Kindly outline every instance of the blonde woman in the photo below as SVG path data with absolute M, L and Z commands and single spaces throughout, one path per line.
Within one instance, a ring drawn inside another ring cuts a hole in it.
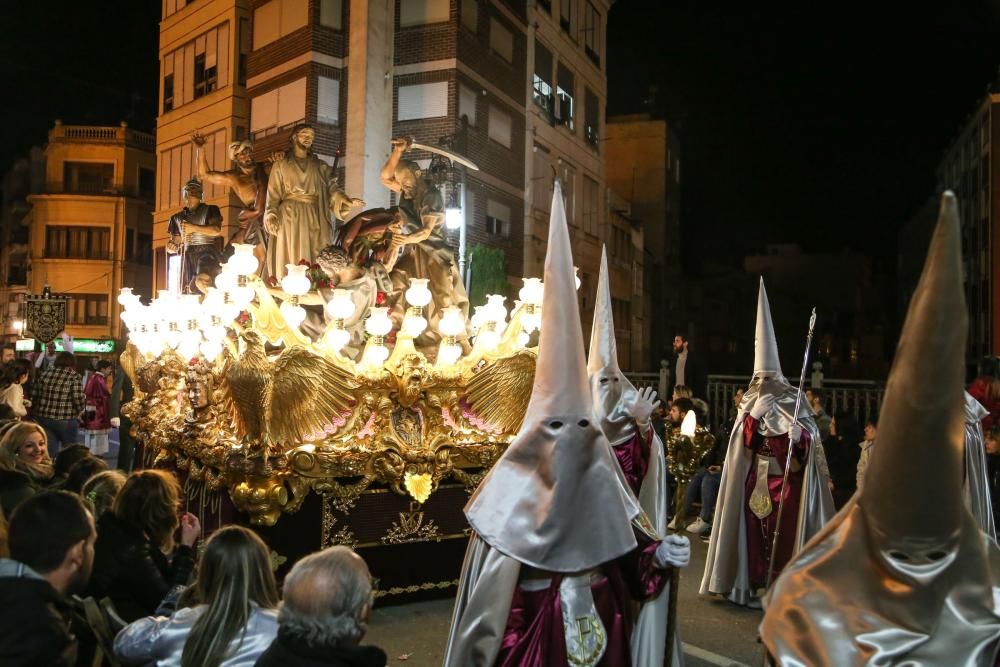
M 39 491 L 53 478 L 53 468 L 47 452 L 47 435 L 43 428 L 34 423 L 22 422 L 9 429 L 0 440 L 0 507 L 7 516 L 11 516 L 14 510 L 19 504 Z

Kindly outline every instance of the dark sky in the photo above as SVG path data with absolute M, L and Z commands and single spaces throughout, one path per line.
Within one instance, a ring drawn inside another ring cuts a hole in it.
M 811 249 L 851 246 L 891 261 L 893 233 L 934 190 L 933 171 L 942 151 L 995 76 L 1000 59 L 1000 0 L 939 3 L 837 2 L 818 5 L 811 3 L 617 0 L 609 17 L 609 113 L 640 110 L 650 84 L 657 85 L 656 110 L 666 115 L 682 137 L 683 208 L 686 241 L 692 257 L 714 255 L 733 260 L 769 241 L 799 241 Z M 107 0 L 98 4 L 33 0 L 3 14 L 0 66 L 7 93 L 0 107 L 0 170 L 32 145 L 42 143 L 53 121 L 114 124 L 123 118 L 142 130 L 152 128 L 156 94 L 159 3 L 154 0 Z
M 682 204 L 687 250 L 695 256 L 720 254 L 731 261 L 767 242 L 796 241 L 811 249 L 851 247 L 892 262 L 894 232 L 934 191 L 934 170 L 943 151 L 996 75 L 1000 57 L 1000 24 L 997 3 L 974 0 L 945 3 L 846 2 L 814 3 L 617 0 L 609 16 L 609 114 L 639 110 L 649 84 L 658 86 L 656 108 L 680 131 L 682 147 Z

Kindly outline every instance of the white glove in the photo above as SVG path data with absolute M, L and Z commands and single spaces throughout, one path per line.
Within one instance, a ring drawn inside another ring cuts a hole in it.
M 110 423 L 112 428 L 119 428 L 120 426 L 120 418 L 116 417 L 114 417 L 110 419 Z
M 624 406 L 627 413 L 639 424 L 646 424 L 655 408 L 655 403 L 657 395 L 655 390 L 651 387 L 647 387 L 637 391 L 627 398 Z
M 793 422 L 789 429 L 788 433 L 790 441 L 790 444 L 794 444 L 800 441 L 802 434 L 803 430 L 801 426 L 798 422 Z
M 672 534 L 665 537 L 661 542 L 656 549 L 654 559 L 657 565 L 662 568 L 670 567 L 679 568 L 686 567 L 690 559 L 690 543 L 687 537 Z
M 775 396 L 769 394 L 758 398 L 754 404 L 750 411 L 750 416 L 758 421 L 767 414 L 774 406 L 776 402 Z

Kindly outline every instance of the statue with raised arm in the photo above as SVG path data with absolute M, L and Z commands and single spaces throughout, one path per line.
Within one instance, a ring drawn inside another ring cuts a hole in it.
M 269 236 L 265 266 L 266 274 L 278 278 L 285 276 L 285 264 L 296 264 L 303 259 L 313 261 L 322 249 L 332 242 L 335 220 L 344 221 L 352 208 L 365 205 L 362 200 L 350 198 L 338 188 L 333 170 L 310 150 L 316 135 L 314 129 L 306 124 L 301 124 L 292 129 L 289 148 L 283 158 L 274 162 L 269 176 L 263 222 L 265 231 Z
M 445 215 L 442 195 L 429 179 L 424 177 L 418 163 L 402 157 L 412 144 L 412 137 L 392 139 L 392 151 L 381 172 L 381 179 L 384 185 L 398 194 L 399 202 L 394 212 L 401 229 L 401 236 L 407 239 L 402 255 L 397 262 L 391 246 L 385 261 L 387 267 L 409 277 L 428 278 L 433 298 L 426 317 L 433 327 L 438 312 L 449 306 L 458 306 L 467 317 L 469 308 L 468 297 L 451 249 L 446 242 L 442 228 Z
M 258 260 L 263 265 L 266 249 L 266 237 L 263 231 L 262 220 L 267 189 L 267 172 L 264 165 L 253 162 L 253 144 L 248 140 L 232 142 L 228 147 L 228 154 L 234 165 L 229 171 L 217 171 L 210 168 L 206 154 L 203 148 L 207 138 L 197 132 L 190 137 L 195 146 L 198 176 L 203 183 L 228 187 L 237 197 L 244 207 L 238 216 L 238 229 L 231 239 L 229 243 L 244 243 L 254 245 Z
M 214 280 L 220 271 L 221 254 L 216 239 L 222 236 L 222 215 L 218 206 L 203 203 L 203 188 L 200 181 L 193 177 L 182 188 L 183 209 L 171 217 L 168 223 L 168 240 L 165 251 L 169 254 L 181 255 L 180 286 L 181 291 L 190 293 L 203 292 Z

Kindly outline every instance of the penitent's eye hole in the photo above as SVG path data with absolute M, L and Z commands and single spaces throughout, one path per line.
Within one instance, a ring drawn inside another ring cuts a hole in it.
M 938 561 L 943 559 L 947 556 L 947 552 L 943 551 L 934 551 L 927 554 L 928 559 L 932 561 Z
M 906 562 L 910 560 L 909 555 L 904 552 L 895 550 L 889 552 L 889 556 L 893 559 Z
M 609 381 L 609 379 L 605 377 L 604 377 L 600 379 L 600 384 L 603 385 L 607 384 Z
M 562 428 L 563 424 L 563 422 L 559 421 L 553 421 L 549 423 L 549 426 L 554 429 L 558 429 Z
M 589 425 L 589 421 L 585 419 L 578 421 L 578 425 L 583 428 L 585 428 Z

